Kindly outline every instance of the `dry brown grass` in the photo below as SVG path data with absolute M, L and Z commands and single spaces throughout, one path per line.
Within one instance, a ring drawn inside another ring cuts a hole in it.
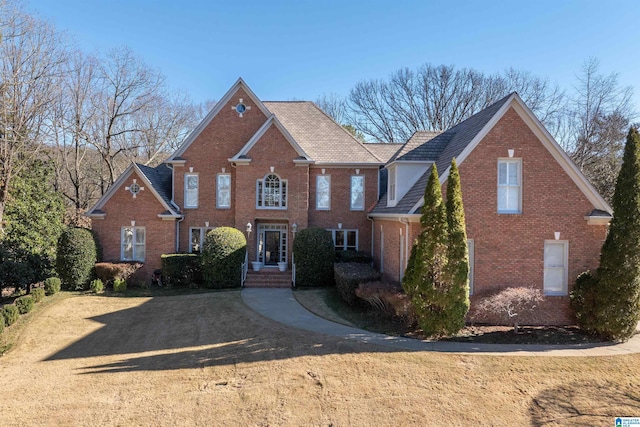
M 398 351 L 336 339 L 288 328 L 252 313 L 242 304 L 238 291 L 185 296 L 150 298 L 76 297 L 63 299 L 32 318 L 12 351 L 0 359 L 0 425 L 313 425 L 324 426 L 363 425 L 613 425 L 613 416 L 640 414 L 640 355 L 600 358 L 493 357 Z

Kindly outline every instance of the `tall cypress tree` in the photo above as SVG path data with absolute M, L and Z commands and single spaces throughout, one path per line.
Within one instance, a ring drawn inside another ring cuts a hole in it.
M 592 312 L 595 318 L 592 323 L 594 332 L 607 339 L 626 340 L 634 334 L 640 317 L 640 135 L 636 128 L 631 128 L 628 135 L 623 157 L 623 161 L 616 185 L 612 203 L 614 212 L 608 235 L 602 249 L 597 276 L 598 284 L 592 287 L 594 294 Z
M 448 319 L 447 323 L 450 333 L 456 333 L 465 326 L 465 317 L 469 309 L 469 288 L 468 284 L 469 260 L 466 229 L 460 178 L 455 157 L 451 164 L 447 185 L 446 208 L 449 239 L 447 255 L 448 260 L 447 269 L 450 287 L 446 296 L 448 300 L 446 311 Z
M 445 205 L 442 196 L 437 169 L 434 163 L 427 185 L 425 189 L 421 220 L 421 231 L 414 243 L 406 274 L 403 279 L 403 287 L 410 297 L 421 327 L 427 336 L 448 334 L 446 307 L 446 299 L 442 296 L 448 289 L 446 272 L 448 237 Z

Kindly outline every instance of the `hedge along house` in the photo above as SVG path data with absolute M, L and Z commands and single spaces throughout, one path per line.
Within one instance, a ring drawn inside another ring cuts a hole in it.
M 594 189 L 562 149 L 515 92 L 443 133 L 417 132 L 387 163 L 381 173 L 386 185 L 381 186 L 384 193 L 369 215 L 374 220 L 374 260 L 387 279 L 398 281 L 402 279 L 412 244 L 420 229 L 419 221 L 424 191 L 432 165 L 437 165 L 444 193 L 451 160 L 455 157 L 459 167 L 466 220 L 470 261 L 470 285 L 472 308 L 474 300 L 503 288 L 515 286 L 532 286 L 542 290 L 547 297 L 538 320 L 546 324 L 566 324 L 572 321 L 568 295 L 575 277 L 583 271 L 597 267 L 601 248 L 613 210 Z
M 331 230 L 337 249 L 371 250 L 372 223 L 366 215 L 378 200 L 379 170 L 398 147 L 389 146 L 378 150 L 384 158 L 375 154 L 311 102 L 262 102 L 240 78 L 229 90 L 177 150 L 160 166 L 153 168 L 137 164 L 130 165 L 88 213 L 103 250 L 103 258 L 108 261 L 143 261 L 142 273 L 148 276 L 161 265 L 160 256 L 164 253 L 200 251 L 206 231 L 215 227 L 230 226 L 243 231 L 248 238 L 248 261 L 259 261 L 268 267 L 284 261 L 291 268 L 292 242 L 298 229 L 320 227 Z
M 612 211 L 515 92 L 443 133 L 418 132 L 404 144 L 362 144 L 311 102 L 262 102 L 240 78 L 177 150 L 163 164 L 154 168 L 132 163 L 88 213 L 107 261 L 143 260 L 143 275 L 160 268 L 160 254 L 199 251 L 206 231 L 217 226 L 233 226 L 248 235 L 248 259 L 272 266 L 285 261 L 291 269 L 291 248 L 297 230 L 309 227 L 322 227 L 331 231 L 337 250 L 357 249 L 372 253 L 376 265 L 388 280 L 401 281 L 413 241 L 418 234 L 422 197 L 431 166 L 436 163 L 444 188 L 452 157 L 457 159 L 460 171 L 471 262 L 470 282 L 473 299 L 507 286 L 536 286 L 548 295 L 541 323 L 567 323 L 570 319 L 568 296 L 573 280 L 580 272 L 597 267 L 600 250 Z

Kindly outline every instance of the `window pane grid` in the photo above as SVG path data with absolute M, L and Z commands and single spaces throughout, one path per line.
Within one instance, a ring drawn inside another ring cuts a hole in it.
M 364 176 L 359 175 L 351 176 L 351 210 L 364 210 Z
M 144 261 L 146 255 L 145 236 L 145 227 L 122 227 L 121 236 L 121 259 L 127 261 Z
M 498 185 L 497 192 L 498 212 L 519 213 L 521 210 L 520 198 L 521 200 L 520 169 L 520 160 L 502 160 L 498 162 Z
M 186 207 L 198 207 L 198 175 L 194 174 L 185 174 L 185 198 L 184 202 Z
M 218 174 L 217 179 L 217 208 L 229 208 L 231 204 L 230 200 L 231 184 L 231 178 L 230 174 Z
M 258 208 L 285 209 L 287 205 L 287 180 L 281 180 L 276 174 L 271 174 L 262 179 L 257 181 L 256 194 L 257 206 Z
M 316 209 L 321 210 L 326 210 L 330 209 L 330 185 L 331 183 L 329 175 L 320 175 L 316 177 Z

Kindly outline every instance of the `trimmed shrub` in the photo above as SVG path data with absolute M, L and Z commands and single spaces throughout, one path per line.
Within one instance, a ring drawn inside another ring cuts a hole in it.
M 113 283 L 114 292 L 122 293 L 126 291 L 127 287 L 127 283 L 125 279 L 115 279 Z
M 10 326 L 15 323 L 18 319 L 20 314 L 17 306 L 13 305 L 7 305 L 3 307 L 2 311 L 2 315 L 4 319 L 4 322 L 6 326 Z
M 165 254 L 161 255 L 162 271 L 162 276 L 163 284 L 168 286 L 185 287 L 194 282 L 198 282 L 202 275 L 200 267 L 202 261 L 199 255 L 191 253 L 189 254 Z
M 93 235 L 90 230 L 82 228 L 69 228 L 62 233 L 58 241 L 56 264 L 56 270 L 63 284 L 67 289 L 76 290 L 86 289 L 85 287 L 90 279 L 97 259 L 97 248 Z
M 92 280 L 89 287 L 92 292 L 97 293 L 102 293 L 104 289 L 104 285 L 101 279 L 95 279 L 93 280 Z
M 61 289 L 61 281 L 59 278 L 55 277 L 48 277 L 44 282 L 44 288 L 46 295 L 52 295 L 60 291 Z
M 373 259 L 371 255 L 367 252 L 362 251 L 346 250 L 347 251 L 338 252 L 337 262 L 353 262 L 367 264 L 372 264 Z
M 45 298 L 45 290 L 42 288 L 37 288 L 32 290 L 31 295 L 33 298 L 35 303 L 39 303 L 41 301 Z
M 400 285 L 392 283 L 378 281 L 359 284 L 355 291 L 356 296 L 370 304 L 374 308 L 386 314 L 398 317 L 404 320 L 405 324 L 412 327 L 416 322 L 416 316 L 411 301 Z
M 125 262 L 117 263 L 104 262 L 100 263 L 96 263 L 94 267 L 96 277 L 101 280 L 105 284 L 113 283 L 116 280 L 120 279 L 129 280 L 137 270 L 139 270 L 144 264 L 137 262 Z
M 596 293 L 598 284 L 598 280 L 592 275 L 590 271 L 586 271 L 578 275 L 573 289 L 570 294 L 570 305 L 574 312 L 578 326 L 584 330 L 589 332 L 594 333 L 596 326 L 596 315 L 595 311 L 596 301 Z
M 540 289 L 529 287 L 511 287 L 500 291 L 493 295 L 481 299 L 476 308 L 474 319 L 480 321 L 484 321 L 496 319 L 500 323 L 514 326 L 515 332 L 518 332 L 519 325 L 537 323 L 536 315 L 535 311 L 544 300 L 544 295 Z
M 208 288 L 220 288 L 240 286 L 242 271 L 242 264 L 245 260 L 246 248 L 246 240 L 242 232 L 232 227 L 218 227 L 208 232 L 203 245 L 202 262 L 202 272 L 205 284 Z
M 333 264 L 336 256 L 331 232 L 321 228 L 307 228 L 298 232 L 293 245 L 293 250 L 296 272 L 296 286 L 326 286 L 333 285 L 334 281 L 334 273 Z
M 360 284 L 370 282 L 376 281 L 380 279 L 380 273 L 369 265 L 358 263 L 338 263 L 334 265 L 334 271 L 336 283 L 336 287 L 343 300 L 352 305 L 357 301 L 356 290 Z
M 15 304 L 20 314 L 25 314 L 29 312 L 33 309 L 35 303 L 33 297 L 29 295 L 28 295 L 17 298 L 15 301 Z

